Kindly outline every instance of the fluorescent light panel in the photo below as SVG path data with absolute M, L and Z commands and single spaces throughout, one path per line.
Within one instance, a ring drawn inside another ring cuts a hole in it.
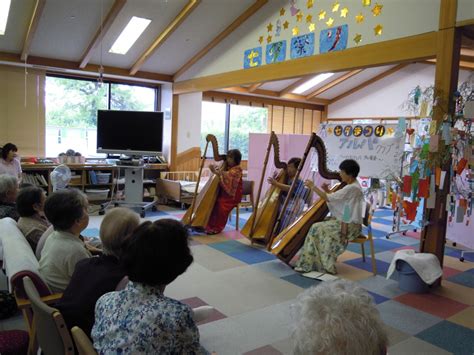
M 0 0 L 0 35 L 4 35 L 5 33 L 8 18 L 11 0 Z
M 137 40 L 151 22 L 151 20 L 134 16 L 133 16 L 121 33 L 108 52 L 119 54 L 126 54 L 131 47 Z
M 323 73 L 317 75 L 311 79 L 307 81 L 293 90 L 292 93 L 297 94 L 301 94 L 317 85 L 335 74 L 333 73 Z

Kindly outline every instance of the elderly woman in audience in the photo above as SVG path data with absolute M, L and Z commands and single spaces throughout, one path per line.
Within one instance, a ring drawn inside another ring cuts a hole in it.
M 19 219 L 19 215 L 16 209 L 15 203 L 18 191 L 18 182 L 16 177 L 6 174 L 2 174 L 0 177 L 0 218 L 10 217 L 16 221 Z
M 63 292 L 69 283 L 75 268 L 77 262 L 83 259 L 90 258 L 91 256 L 84 243 L 80 238 L 80 233 L 87 227 L 89 220 L 87 208 L 88 202 L 84 194 L 78 190 L 74 189 L 68 189 L 55 192 L 46 199 L 44 210 L 47 218 L 54 227 L 54 231 L 47 239 L 44 245 L 39 263 L 39 271 L 53 292 Z
M 371 297 L 365 290 L 353 282 L 342 280 L 330 282 L 325 282 L 320 285 L 307 289 L 297 297 L 297 302 L 293 307 L 293 315 L 295 322 L 293 335 L 294 347 L 294 354 L 318 354 L 344 355 L 348 354 L 359 355 L 379 355 L 386 354 L 388 342 L 386 331 Z
M 10 143 L 6 143 L 1 150 L 0 163 L 0 174 L 7 174 L 15 177 L 19 180 L 21 180 L 22 171 L 20 162 L 17 156 L 18 149 L 15 144 Z
M 180 222 L 169 219 L 163 219 L 153 222 L 148 221 L 141 224 L 125 242 L 122 257 L 125 269 L 130 281 L 124 290 L 103 295 L 96 303 L 95 314 L 95 322 L 92 332 L 94 347 L 99 353 L 148 354 L 194 354 L 205 353 L 199 342 L 199 331 L 193 319 L 192 311 L 190 307 L 176 300 L 164 296 L 165 287 L 185 271 L 193 260 L 188 243 L 188 232 Z
M 139 225 L 140 219 L 138 214 L 129 209 L 119 207 L 111 210 L 106 214 L 101 224 L 100 231 L 100 238 L 102 242 L 103 252 L 102 256 L 85 259 L 78 262 L 69 284 L 65 291 L 61 300 L 56 306 L 61 312 L 70 330 L 74 326 L 79 326 L 89 337 L 94 321 L 94 310 L 96 302 L 98 298 L 108 292 L 116 290 L 118 284 L 124 278 L 126 274 L 119 261 L 121 254 L 121 247 L 123 242 L 133 231 Z
M 16 201 L 16 205 L 20 218 L 18 221 L 18 226 L 21 231 L 31 246 L 34 252 L 35 252 L 39 240 L 43 234 L 48 228 L 50 225 L 44 214 L 44 205 L 46 198 L 45 192 L 42 188 L 34 186 L 31 186 L 20 189 Z

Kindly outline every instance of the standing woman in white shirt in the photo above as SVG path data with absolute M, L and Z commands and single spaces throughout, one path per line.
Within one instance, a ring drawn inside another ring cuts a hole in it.
M 360 170 L 359 164 L 353 160 L 345 160 L 339 166 L 341 179 L 346 185 L 341 189 L 333 193 L 330 192 L 327 185 L 323 185 L 323 190 L 319 189 L 309 179 L 304 184 L 311 189 L 327 202 L 331 214 L 331 218 L 327 220 L 313 224 L 306 237 L 304 245 L 294 271 L 303 272 L 317 271 L 335 274 L 336 270 L 335 264 L 338 256 L 344 252 L 347 246 L 348 242 L 358 237 L 361 231 L 365 202 L 362 190 L 356 178 Z
M 18 152 L 17 146 L 11 143 L 6 143 L 1 150 L 0 167 L 0 174 L 6 174 L 11 175 L 18 179 L 18 181 L 21 181 L 22 173 L 21 165 L 17 155 L 17 150 Z

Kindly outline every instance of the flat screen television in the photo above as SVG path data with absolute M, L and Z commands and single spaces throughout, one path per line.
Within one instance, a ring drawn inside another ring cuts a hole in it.
M 126 111 L 104 110 L 98 110 L 97 127 L 97 153 L 136 155 L 157 155 L 162 153 L 163 145 L 163 112 Z

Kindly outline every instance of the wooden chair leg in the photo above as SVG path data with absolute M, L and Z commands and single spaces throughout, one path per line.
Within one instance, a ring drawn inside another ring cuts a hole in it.
M 239 204 L 236 208 L 236 229 L 238 232 L 239 228 L 239 211 L 240 209 Z
M 372 268 L 374 276 L 377 275 L 377 270 L 375 257 L 374 246 L 373 239 L 370 239 L 369 241 L 370 245 L 371 259 L 372 264 Z
M 364 243 L 361 243 L 361 247 L 362 253 L 363 262 L 367 261 L 366 260 L 365 256 L 365 252 Z

